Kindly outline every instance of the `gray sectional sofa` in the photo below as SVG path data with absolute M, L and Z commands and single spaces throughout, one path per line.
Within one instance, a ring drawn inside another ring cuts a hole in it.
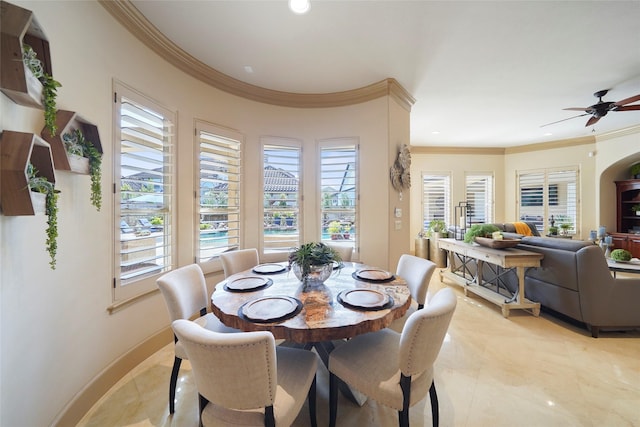
M 529 268 L 525 275 L 525 294 L 528 299 L 540 303 L 543 308 L 547 308 L 582 323 L 590 330 L 593 337 L 598 337 L 600 330 L 619 330 L 640 328 L 640 276 L 629 278 L 614 278 L 609 270 L 603 251 L 591 242 L 579 241 L 568 239 L 533 236 L 522 237 L 522 241 L 517 247 L 524 250 L 542 253 L 544 257 L 539 268 Z M 501 278 L 502 285 L 514 292 L 517 287 L 517 278 L 515 272 L 510 272 Z M 490 281 L 497 275 L 485 265 L 482 278 Z

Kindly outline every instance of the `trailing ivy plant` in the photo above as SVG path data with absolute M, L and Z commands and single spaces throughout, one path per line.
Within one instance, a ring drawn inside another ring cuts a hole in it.
M 79 128 L 70 133 L 65 133 L 62 138 L 65 148 L 68 153 L 88 158 L 89 162 L 89 172 L 91 179 L 91 202 L 100 212 L 101 204 L 101 165 L 102 155 L 95 147 L 92 142 L 86 139 Z
M 58 81 L 54 80 L 52 76 L 46 73 L 43 68 L 40 60 L 36 58 L 36 53 L 30 45 L 23 44 L 23 61 L 27 67 L 31 70 L 34 75 L 43 85 L 43 98 L 45 125 L 50 132 L 51 136 L 55 136 L 57 131 L 56 120 L 57 110 L 56 105 L 57 89 L 62 86 Z
M 57 242 L 58 233 L 57 224 L 57 220 L 58 208 L 57 203 L 59 190 L 55 190 L 55 185 L 42 176 L 38 176 L 38 171 L 30 162 L 27 168 L 29 190 L 45 194 L 45 212 L 48 218 L 47 222 L 48 226 L 46 231 L 47 235 L 46 244 L 50 257 L 50 268 L 55 270 L 56 266 Z

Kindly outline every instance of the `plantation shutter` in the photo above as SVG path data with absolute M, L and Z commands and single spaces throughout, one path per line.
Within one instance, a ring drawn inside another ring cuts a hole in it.
M 423 227 L 426 229 L 431 221 L 435 219 L 446 221 L 445 223 L 450 224 L 451 215 L 450 190 L 450 176 L 447 174 L 423 174 L 422 178 L 423 190 Z

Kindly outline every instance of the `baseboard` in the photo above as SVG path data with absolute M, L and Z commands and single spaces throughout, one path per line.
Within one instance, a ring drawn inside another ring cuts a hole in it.
M 83 389 L 79 391 L 60 413 L 52 423 L 51 426 L 67 426 L 76 425 L 93 406 L 110 388 L 135 367 L 150 356 L 168 344 L 173 341 L 173 333 L 170 327 L 167 327 L 142 342 L 109 365 L 88 383 Z

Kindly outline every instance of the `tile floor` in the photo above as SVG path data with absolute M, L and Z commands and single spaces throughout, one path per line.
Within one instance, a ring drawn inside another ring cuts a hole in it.
M 603 426 L 607 427 L 640 426 L 640 330 L 611 333 L 605 332 L 596 340 L 587 331 L 544 313 L 538 318 L 519 310 L 512 311 L 509 319 L 504 319 L 497 307 L 475 296 L 465 297 L 460 288 L 445 281 L 458 292 L 458 307 L 436 364 L 435 379 L 439 397 L 441 426 L 497 427 L 529 426 L 534 427 Z M 91 410 L 78 425 L 83 427 L 104 426 L 197 426 L 197 396 L 188 362 L 183 362 L 177 395 L 176 414 L 168 415 L 168 384 L 173 358 L 173 344 L 170 344 L 139 365 L 114 386 Z M 338 412 L 338 426 L 397 426 L 397 413 L 370 400 L 360 408 L 341 397 Z M 328 426 L 328 375 L 323 366 L 318 372 L 318 426 Z M 430 405 L 427 399 L 411 409 L 411 426 L 431 426 Z M 310 425 L 306 404 L 293 426 L 301 427 Z M 432 293 L 443 287 L 436 272 L 430 287 Z

